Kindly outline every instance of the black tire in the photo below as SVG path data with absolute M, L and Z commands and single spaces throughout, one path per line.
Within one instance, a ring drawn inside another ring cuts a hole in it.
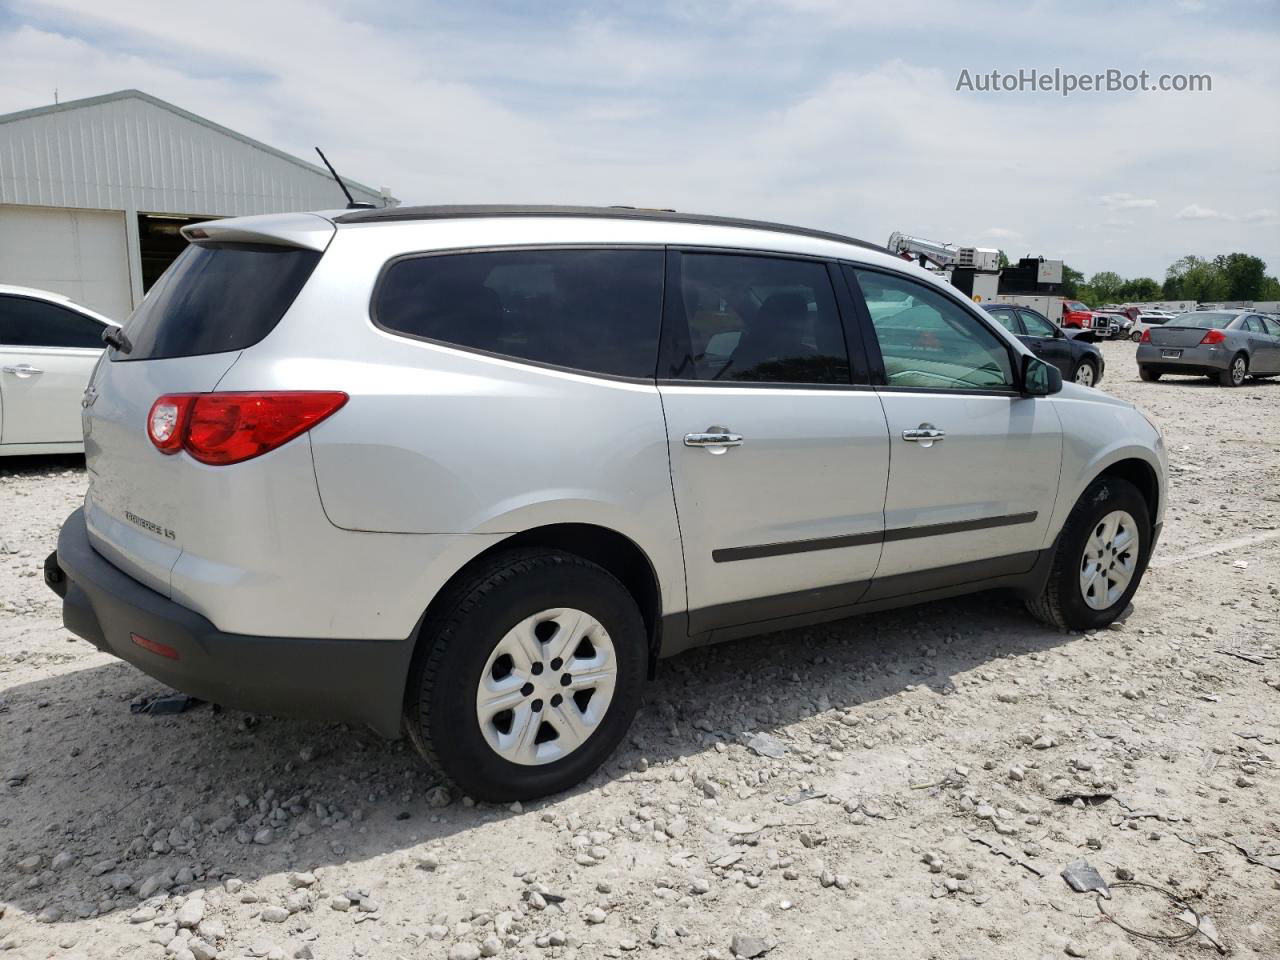
M 1242 385 L 1248 375 L 1248 357 L 1243 353 L 1237 353 L 1232 359 L 1228 368 L 1218 373 L 1216 379 L 1220 386 L 1227 387 L 1237 387 Z
M 1145 572 L 1151 549 L 1151 522 L 1146 502 L 1135 486 L 1122 479 L 1104 476 L 1094 481 L 1080 497 L 1068 518 L 1059 537 L 1050 574 L 1040 595 L 1027 601 L 1028 610 L 1045 624 L 1064 630 L 1088 630 L 1103 627 L 1112 622 L 1128 605 Z M 1086 544 L 1095 527 L 1108 513 L 1120 509 L 1127 511 L 1136 520 L 1139 536 L 1137 568 L 1129 585 L 1114 604 L 1102 610 L 1091 608 L 1085 601 L 1079 582 L 1080 566 Z
M 1091 371 L 1090 381 L 1086 386 L 1095 387 L 1098 382 L 1098 372 L 1097 365 L 1090 359 L 1085 358 L 1075 368 L 1072 373 L 1072 382 L 1081 383 L 1078 379 L 1081 368 L 1088 367 Z
M 1147 382 L 1155 382 L 1159 380 L 1162 374 L 1158 371 L 1152 369 L 1146 366 L 1139 365 L 1139 373 L 1140 379 Z
M 1130 340 L 1135 343 L 1140 342 L 1142 333 L 1139 331 L 1133 331 L 1129 336 Z
M 423 626 L 408 683 L 404 721 L 410 738 L 421 754 L 459 790 L 476 799 L 494 801 L 527 800 L 566 790 L 590 775 L 607 759 L 627 732 L 639 704 L 647 669 L 647 634 L 639 608 L 628 590 L 608 571 L 576 555 L 545 549 L 503 551 L 477 567 L 475 571 L 447 590 Z M 511 628 L 528 617 L 556 607 L 572 607 L 590 614 L 606 629 L 615 649 L 617 675 L 612 700 L 594 732 L 572 754 L 541 765 L 522 765 L 503 758 L 485 741 L 475 709 L 476 691 L 491 652 Z

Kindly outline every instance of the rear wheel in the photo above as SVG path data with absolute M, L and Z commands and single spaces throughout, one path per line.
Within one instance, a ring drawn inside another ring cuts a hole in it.
M 575 555 L 549 550 L 523 550 L 501 554 L 451 590 L 424 627 L 406 698 L 406 727 L 418 750 L 466 795 L 489 801 L 529 799 L 565 790 L 588 776 L 610 755 L 625 734 L 638 707 L 646 671 L 647 645 L 643 617 L 628 590 L 606 570 Z
M 1230 387 L 1237 387 L 1243 384 L 1248 374 L 1248 360 L 1244 353 L 1240 353 L 1233 357 L 1229 367 L 1217 375 L 1218 382 L 1221 386 Z
M 1141 332 L 1136 330 L 1130 334 L 1130 338 L 1134 343 L 1140 342 L 1141 338 Z
M 1159 380 L 1161 376 L 1160 372 L 1145 366 L 1139 366 L 1139 375 L 1142 380 L 1148 382 L 1155 382 Z
M 1131 483 L 1115 477 L 1101 477 L 1090 485 L 1074 507 L 1060 534 L 1051 572 L 1042 593 L 1027 604 L 1030 611 L 1043 622 L 1060 629 L 1093 630 L 1111 623 L 1126 608 L 1145 571 L 1151 543 L 1151 524 L 1145 499 Z
M 1090 387 L 1094 386 L 1097 380 L 1097 370 L 1092 360 L 1085 359 L 1081 361 L 1075 370 L 1073 378 L 1075 383 L 1085 386 Z

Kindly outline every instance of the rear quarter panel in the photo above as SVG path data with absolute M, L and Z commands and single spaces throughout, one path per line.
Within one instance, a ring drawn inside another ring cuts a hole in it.
M 384 537 L 474 536 L 487 543 L 552 522 L 596 524 L 627 536 L 647 554 L 658 575 L 666 612 L 682 609 L 686 600 L 662 406 L 655 384 L 601 378 L 476 354 L 388 333 L 374 326 L 368 310 L 375 280 L 387 259 L 412 250 L 408 229 L 381 227 L 340 229 L 310 281 L 282 322 L 259 346 L 244 353 L 218 389 L 342 389 L 351 396 L 344 409 L 309 432 L 316 483 L 327 522 L 351 534 Z M 442 225 L 450 249 L 482 246 L 468 241 L 473 234 L 492 245 L 493 227 L 465 223 Z

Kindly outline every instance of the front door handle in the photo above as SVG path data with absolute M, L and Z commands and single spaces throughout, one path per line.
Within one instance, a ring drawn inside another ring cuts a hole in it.
M 705 432 L 697 433 L 689 433 L 684 436 L 684 445 L 691 447 L 702 447 L 707 448 L 708 452 L 717 455 L 727 452 L 728 448 L 742 445 L 744 438 L 725 427 L 712 425 Z
M 904 441 L 919 443 L 922 447 L 929 447 L 935 442 L 940 441 L 945 438 L 945 432 L 928 423 L 921 423 L 918 428 L 905 430 L 901 433 Z
M 6 366 L 2 368 L 4 373 L 13 374 L 21 378 L 24 378 L 43 373 L 43 370 L 26 363 L 13 366 Z

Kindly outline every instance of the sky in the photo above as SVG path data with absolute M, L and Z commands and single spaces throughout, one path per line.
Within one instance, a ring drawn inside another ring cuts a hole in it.
M 956 0 L 645 0 L 608 2 L 325 0 L 222 0 L 212 5 L 131 0 L 0 0 L 0 114 L 83 97 L 134 87 L 307 160 L 318 143 L 343 174 L 375 187 L 386 185 L 403 203 L 492 202 L 626 204 L 777 220 L 828 229 L 884 244 L 891 232 L 1065 260 L 1076 269 L 1161 278 L 1175 258 L 1241 251 L 1262 257 L 1280 275 L 1280 8 L 1278 0 L 1164 0 L 1130 3 Z M 962 76 L 1056 70 L 1077 73 L 1209 74 L 1213 89 L 1199 92 L 1007 92 L 957 88 Z

